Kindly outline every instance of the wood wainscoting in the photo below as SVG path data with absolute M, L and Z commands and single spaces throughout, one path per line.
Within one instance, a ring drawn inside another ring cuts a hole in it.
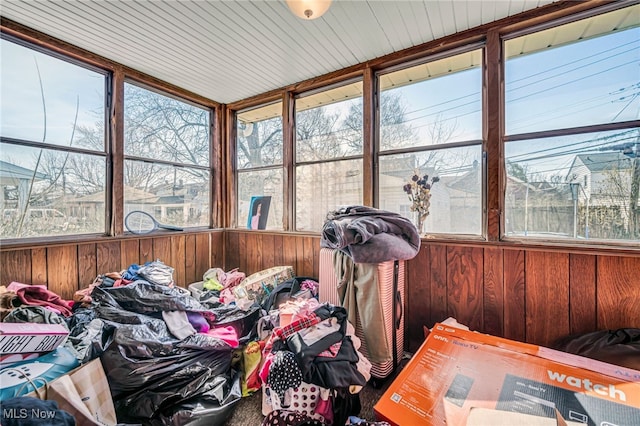
M 488 245 L 475 247 L 425 243 L 421 248 L 419 255 L 408 263 L 407 309 L 409 350 L 414 352 L 423 340 L 422 324 L 429 326 L 450 316 L 474 330 L 520 341 L 549 346 L 559 338 L 570 334 L 626 327 L 640 327 L 640 255 L 625 255 L 573 253 L 567 250 L 518 249 L 505 246 Z
M 257 231 L 227 230 L 225 234 L 225 270 L 236 268 L 248 275 L 272 266 L 292 266 L 295 274 L 299 276 L 318 277 L 319 271 L 320 236 L 296 234 L 274 233 Z
M 406 331 L 409 351 L 415 351 L 423 340 L 423 325 L 430 327 L 450 316 L 474 330 L 521 341 L 548 346 L 561 337 L 569 334 L 625 327 L 640 327 L 640 253 L 619 255 L 614 252 L 595 252 L 585 254 L 583 250 L 527 248 L 522 249 L 504 244 L 485 243 L 471 246 L 460 243 L 434 243 L 424 240 L 419 254 L 407 263 Z M 273 265 L 292 265 L 297 275 L 318 276 L 319 237 L 293 234 L 277 234 L 235 230 L 226 231 L 226 269 L 237 267 L 248 274 Z
M 407 263 L 407 294 L 405 308 L 408 350 L 414 352 L 423 340 L 423 326 L 430 327 L 450 316 L 474 330 L 521 341 L 549 346 L 558 338 L 569 334 L 624 327 L 640 327 L 640 252 L 594 251 L 552 247 L 519 247 L 502 243 L 482 243 L 472 244 L 424 240 L 419 254 Z M 318 277 L 320 236 L 240 230 L 217 230 L 204 233 L 159 234 L 138 238 L 105 239 L 73 244 L 69 243 L 0 250 L 1 284 L 6 285 L 12 281 L 46 285 L 64 298 L 70 298 L 76 290 L 88 286 L 97 274 L 121 270 L 132 264 L 158 259 L 175 268 L 174 279 L 181 287 L 200 279 L 209 267 L 220 267 L 228 271 L 236 267 L 247 275 L 275 265 L 291 265 L 298 276 Z
M 157 234 L 146 237 L 103 238 L 88 242 L 41 245 L 32 247 L 0 250 L 0 284 L 7 285 L 13 281 L 31 284 L 42 284 L 65 299 L 71 299 L 76 290 L 88 287 L 99 274 L 122 270 L 134 263 L 140 264 L 158 259 L 174 268 L 174 280 L 176 284 L 183 287 L 192 282 L 198 281 L 211 265 L 223 265 L 224 236 L 222 230 L 203 233 Z

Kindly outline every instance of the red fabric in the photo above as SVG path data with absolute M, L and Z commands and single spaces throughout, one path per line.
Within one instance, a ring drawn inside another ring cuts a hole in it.
M 274 329 L 273 333 L 280 339 L 283 340 L 296 332 L 312 326 L 318 324 L 321 320 L 315 313 L 311 313 L 308 317 L 301 318 L 291 323 L 284 327 Z
M 122 278 L 123 279 L 118 279 L 114 281 L 113 287 L 120 287 L 125 286 L 133 282 L 133 281 Z
M 311 313 L 308 317 L 299 318 L 291 323 L 284 327 L 278 327 L 274 329 L 265 346 L 264 353 L 268 353 L 270 352 L 274 342 L 278 340 L 284 340 L 294 333 L 319 323 L 321 320 L 315 313 Z
M 46 286 L 40 285 L 29 285 L 16 282 L 12 282 L 7 288 L 7 289 L 16 293 L 19 298 L 24 304 L 31 305 L 42 306 L 59 312 L 66 317 L 71 316 L 72 312 L 70 304 L 55 293 L 47 289 Z

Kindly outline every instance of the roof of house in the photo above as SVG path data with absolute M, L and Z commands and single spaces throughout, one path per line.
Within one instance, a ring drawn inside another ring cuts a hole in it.
M 5 185 L 13 185 L 17 184 L 17 180 L 22 180 L 20 179 L 28 180 L 35 178 L 36 180 L 40 180 L 46 178 L 46 174 L 38 172 L 10 163 L 4 161 L 0 161 L 0 182 Z
M 632 158 L 627 156 L 622 153 L 618 152 L 613 153 L 609 152 L 602 153 L 596 153 L 582 154 L 575 156 L 592 172 L 599 172 L 607 170 L 619 169 L 629 169 L 632 165 Z

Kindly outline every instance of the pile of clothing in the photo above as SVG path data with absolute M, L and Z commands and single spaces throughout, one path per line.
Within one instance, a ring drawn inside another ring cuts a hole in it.
M 57 369 L 58 377 L 91 360 L 100 357 L 110 388 L 119 422 L 139 424 L 186 424 L 193 421 L 206 421 L 218 424 L 224 423 L 241 397 L 240 374 L 231 367 L 232 355 L 248 327 L 240 321 L 247 317 L 247 312 L 233 306 L 217 303 L 206 305 L 193 298 L 189 292 L 174 285 L 172 268 L 158 260 L 141 265 L 131 265 L 127 270 L 102 274 L 88 287 L 77 292 L 72 300 L 64 300 L 44 286 L 12 283 L 2 293 L 4 322 L 19 322 L 57 324 L 63 325 L 69 332 L 67 340 L 52 353 L 15 354 L 12 359 L 3 357 L 0 371 L 11 375 L 10 369 L 24 368 L 22 363 L 43 360 L 65 360 L 64 368 Z M 26 387 L 19 391 L 21 395 L 33 389 Z M 38 381 L 37 386 L 42 386 L 45 381 Z M 57 377 L 48 376 L 49 382 Z
M 321 247 L 341 250 L 356 263 L 366 263 L 371 264 L 394 260 L 408 260 L 416 256 L 420 248 L 420 236 L 415 226 L 411 221 L 397 213 L 366 206 L 357 205 L 342 208 L 328 213 L 327 218 L 323 226 L 320 243 Z
M 344 425 L 349 416 L 360 413 L 360 405 L 358 393 L 369 379 L 370 362 L 358 351 L 361 342 L 354 334 L 353 326 L 348 322 L 344 308 L 328 304 L 320 304 L 314 297 L 288 300 L 258 321 L 259 338 L 266 342 L 262 351 L 263 359 L 259 373 L 263 388 L 263 412 L 266 416 L 263 425 L 292 423 L 276 423 L 293 412 L 298 419 L 302 416 L 323 425 Z
M 358 351 L 360 344 L 344 308 L 317 302 L 319 282 L 312 277 L 293 277 L 292 267 L 273 267 L 247 277 L 237 270 L 225 272 L 217 267 L 206 272 L 197 298 L 189 291 L 173 285 L 173 268 L 158 260 L 141 265 L 130 265 L 126 270 L 100 274 L 87 288 L 77 291 L 71 300 L 65 300 L 43 286 L 13 283 L 0 291 L 0 303 L 5 321 L 58 324 L 68 329 L 68 338 L 55 350 L 48 353 L 18 354 L 18 359 L 0 359 L 0 374 L 11 374 L 18 380 L 27 380 L 25 374 L 8 371 L 30 361 L 57 364 L 56 374 L 45 379 L 50 382 L 99 357 L 104 372 L 118 422 L 124 424 L 171 425 L 197 423 L 224 424 L 241 398 L 262 391 L 265 425 L 280 424 L 278 418 L 313 419 L 322 425 L 356 424 L 348 418 L 360 412 L 359 392 L 369 379 L 370 362 Z M 4 398 L 21 397 L 29 390 L 18 385 L 19 391 Z M 11 402 L 20 407 L 28 399 Z M 61 423 L 69 418 L 61 413 Z

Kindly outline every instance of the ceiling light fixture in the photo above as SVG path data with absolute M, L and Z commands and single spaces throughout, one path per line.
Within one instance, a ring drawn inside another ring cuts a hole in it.
M 312 20 L 321 17 L 330 7 L 332 0 L 286 0 L 287 5 L 293 14 L 305 20 Z

